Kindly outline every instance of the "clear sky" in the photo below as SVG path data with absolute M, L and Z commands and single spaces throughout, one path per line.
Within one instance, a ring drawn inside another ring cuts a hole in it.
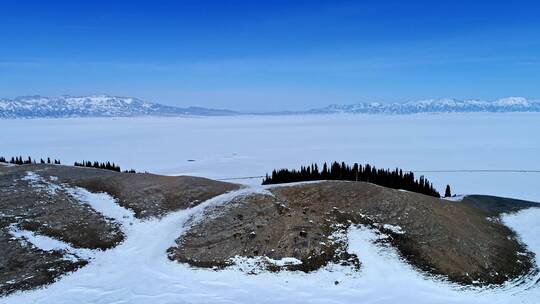
M 183 106 L 192 105 L 243 110 L 276 110 L 312 108 L 334 103 L 352 103 L 368 101 L 400 101 L 445 97 L 495 99 L 510 96 L 540 98 L 540 1 L 528 1 L 303 1 L 42 1 L 0 1 L 0 97 L 13 97 L 21 95 L 106 94 L 138 97 L 150 101 Z

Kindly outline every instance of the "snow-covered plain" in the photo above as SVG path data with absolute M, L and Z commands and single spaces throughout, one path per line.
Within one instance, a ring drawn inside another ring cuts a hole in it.
M 15 155 L 58 158 L 69 164 L 76 160 L 114 161 L 124 168 L 171 175 L 185 174 L 217 178 L 231 178 L 263 175 L 277 167 L 296 167 L 314 162 L 337 161 L 371 163 L 379 167 L 398 167 L 414 171 L 478 169 L 501 170 L 509 169 L 540 170 L 540 113 L 470 113 L 464 114 L 366 115 L 247 116 L 211 117 L 182 117 L 35 119 L 0 120 L 0 128 L 3 132 L 0 155 L 10 157 Z M 540 201 L 540 173 L 448 172 L 417 172 L 426 175 L 442 193 L 446 184 L 450 184 L 455 194 L 491 194 Z M 238 181 L 259 184 L 260 179 Z

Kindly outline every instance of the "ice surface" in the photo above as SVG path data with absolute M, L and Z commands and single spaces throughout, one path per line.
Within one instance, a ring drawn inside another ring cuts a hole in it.
M 287 167 L 292 168 L 312 162 L 337 161 L 371 163 L 379 167 L 408 169 L 427 176 L 442 193 L 447 183 L 451 185 L 453 194 L 488 194 L 540 201 L 540 173 L 470 172 L 420 172 L 428 170 L 481 169 L 529 169 L 540 170 L 540 139 L 540 113 L 470 113 L 466 114 L 426 114 L 395 116 L 371 115 L 254 116 L 184 118 L 117 118 L 0 120 L 0 129 L 9 131 L 3 134 L 2 154 L 7 157 L 16 155 L 59 158 L 67 164 L 83 160 L 114 161 L 124 168 L 172 175 L 183 174 L 219 178 L 231 178 L 261 176 L 275 168 Z M 233 182 L 260 183 L 260 179 L 234 180 Z

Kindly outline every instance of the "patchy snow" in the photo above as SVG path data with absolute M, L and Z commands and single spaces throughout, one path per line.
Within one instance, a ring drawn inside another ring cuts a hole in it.
M 452 195 L 454 196 L 447 197 L 443 197 L 443 199 L 451 201 L 458 202 L 462 201 L 466 195 Z
M 268 262 L 274 265 L 279 266 L 295 265 L 299 265 L 303 263 L 298 259 L 290 257 L 286 257 L 278 260 L 265 257 Z
M 9 232 L 14 238 L 19 240 L 21 244 L 26 245 L 30 244 L 34 246 L 39 249 L 46 251 L 63 251 L 67 253 L 66 258 L 70 259 L 75 260 L 79 258 L 87 259 L 91 259 L 96 253 L 96 251 L 80 248 L 74 248 L 69 244 L 65 242 L 52 238 L 48 236 L 42 235 L 31 231 L 19 229 L 16 225 L 10 225 Z
M 77 187 L 78 188 L 66 188 L 67 192 L 79 201 L 85 203 L 89 204 L 93 209 L 105 216 L 113 219 L 118 222 L 122 224 L 126 227 L 126 225 L 131 225 L 135 219 L 133 211 L 129 210 L 118 205 L 116 200 L 113 197 L 106 193 L 94 193 L 90 192 L 86 189 Z
M 292 257 L 287 257 L 280 259 L 272 259 L 268 257 L 264 256 L 247 257 L 245 256 L 236 256 L 229 261 L 233 263 L 233 265 L 227 267 L 227 270 L 234 270 L 239 271 L 244 273 L 255 274 L 260 274 L 266 272 L 267 266 L 271 265 L 280 267 L 292 265 L 299 265 L 303 263 L 300 260 Z
M 56 177 L 52 177 L 51 176 L 50 181 L 45 180 L 43 177 L 36 173 L 32 171 L 27 171 L 25 176 L 21 179 L 27 181 L 31 186 L 39 191 L 45 191 L 52 195 L 56 194 L 57 191 L 61 190 L 61 186 L 53 182 L 57 180 L 57 178 Z
M 385 224 L 384 223 L 383 228 L 393 232 L 393 233 L 400 234 L 405 234 L 405 231 L 400 226 L 396 225 Z
M 117 201 L 113 197 L 106 193 L 93 193 L 83 188 L 77 187 L 70 187 L 64 184 L 58 184 L 58 178 L 54 176 L 50 176 L 48 181 L 37 173 L 32 171 L 27 171 L 22 180 L 28 181 L 30 185 L 39 191 L 46 191 L 52 195 L 59 191 L 64 191 L 73 197 L 79 202 L 88 204 L 95 210 L 105 216 L 113 219 L 125 226 L 131 224 L 135 218 L 133 211 L 129 210 L 118 205 Z
M 18 293 L 1 299 L 2 303 L 188 303 L 356 303 L 441 303 L 535 303 L 540 295 L 539 286 L 534 284 L 538 276 L 500 288 L 490 289 L 463 288 L 444 281 L 423 275 L 401 260 L 395 249 L 376 241 L 385 236 L 363 227 L 353 227 L 345 234 L 335 236 L 334 241 L 349 239 L 348 251 L 357 254 L 362 264 L 359 272 L 351 271 L 350 267 L 332 265 L 311 273 L 281 271 L 277 273 L 262 272 L 256 275 L 251 275 L 234 266 L 220 271 L 196 268 L 167 260 L 166 250 L 173 245 L 176 238 L 192 224 L 204 216 L 204 210 L 227 202 L 236 196 L 264 191 L 264 187 L 247 187 L 218 196 L 192 208 L 171 213 L 163 218 L 143 221 L 133 219 L 124 242 L 115 248 L 97 253 L 89 265 L 42 289 Z M 505 216 L 504 222 L 518 232 L 531 251 L 540 256 L 540 243 L 537 237 L 540 232 L 540 209 L 530 209 L 519 213 Z M 120 219 L 128 214 L 102 206 L 96 197 L 85 197 L 87 201 L 107 215 Z M 286 258 L 278 261 L 264 260 L 277 263 L 298 263 L 295 259 Z M 79 189 L 79 196 L 89 195 Z M 49 243 L 49 249 L 57 246 Z
M 128 229 L 134 220 L 134 216 L 133 212 L 119 206 L 114 198 L 105 193 L 93 193 L 81 188 L 73 188 L 63 184 L 58 184 L 58 178 L 54 176 L 50 176 L 48 180 L 37 173 L 32 171 L 27 171 L 25 175 L 22 179 L 28 182 L 31 186 L 39 191 L 44 191 L 51 195 L 55 194 L 59 191 L 64 191 L 74 197 L 77 201 L 90 205 L 93 209 L 107 217 L 116 221 L 122 225 L 123 230 Z M 94 250 L 73 247 L 68 243 L 34 232 L 20 229 L 15 225 L 11 225 L 9 231 L 12 236 L 17 239 L 23 244 L 30 244 L 42 250 L 49 251 L 53 250 L 64 251 L 66 254 L 66 258 L 74 260 L 80 258 L 87 259 L 92 259 L 98 251 Z
M 23 239 L 28 242 L 29 242 L 38 248 L 45 251 L 62 250 L 70 249 L 72 247 L 66 243 L 52 238 L 47 236 L 37 234 L 31 231 L 23 230 L 18 229 L 15 225 L 11 225 L 9 231 L 12 236 L 19 239 Z
M 43 180 L 39 175 L 34 172 L 30 171 L 27 171 L 25 176 L 21 180 L 28 181 L 30 185 L 35 186 Z
M 239 256 L 235 256 L 228 261 L 234 264 L 227 267 L 227 270 L 235 270 L 241 272 L 253 274 L 259 274 L 265 271 L 266 262 L 264 257 L 253 257 Z

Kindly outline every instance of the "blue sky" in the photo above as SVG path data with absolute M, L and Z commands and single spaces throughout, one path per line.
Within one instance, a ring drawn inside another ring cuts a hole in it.
M 540 97 L 540 4 L 533 1 L 194 1 L 29 1 L 0 1 L 0 97 L 13 97 L 22 95 L 103 94 L 134 96 L 151 101 L 182 106 L 192 105 L 243 110 L 276 110 L 312 108 L 334 103 L 353 103 L 367 101 L 390 102 L 443 97 L 495 99 L 508 96 Z

